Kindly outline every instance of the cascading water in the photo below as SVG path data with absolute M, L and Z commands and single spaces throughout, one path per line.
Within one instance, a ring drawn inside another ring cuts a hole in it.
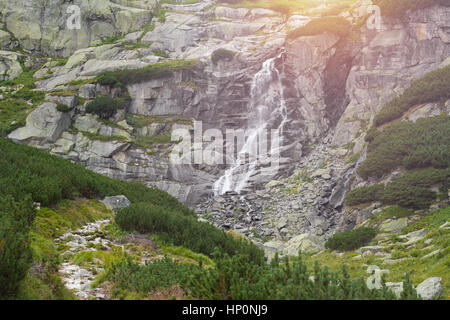
M 232 156 L 233 162 L 231 167 L 226 170 L 225 174 L 216 181 L 214 185 L 214 195 L 221 195 L 232 190 L 240 194 L 247 186 L 251 177 L 256 173 L 259 168 L 258 165 L 262 162 L 260 157 L 266 157 L 266 154 L 262 154 L 256 155 L 254 150 L 258 150 L 258 141 L 271 130 L 276 129 L 280 138 L 278 145 L 274 144 L 272 139 L 270 151 L 271 157 L 278 156 L 279 158 L 281 148 L 283 144 L 283 131 L 287 118 L 287 112 L 280 72 L 275 66 L 276 60 L 282 58 L 283 51 L 278 56 L 270 59 L 264 62 L 260 71 L 256 73 L 252 80 L 249 107 L 249 118 L 247 132 L 249 133 L 243 147 L 239 150 L 236 159 Z M 248 154 L 249 160 L 245 161 Z

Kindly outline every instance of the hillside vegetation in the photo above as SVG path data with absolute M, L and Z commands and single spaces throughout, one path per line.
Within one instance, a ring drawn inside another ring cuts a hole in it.
M 435 102 L 444 102 L 450 98 L 450 64 L 449 66 L 430 72 L 423 77 L 413 82 L 410 87 L 405 90 L 403 94 L 395 98 L 385 105 L 382 109 L 376 116 L 374 122 L 377 127 L 399 118 L 412 107 L 419 104 Z
M 43 206 L 60 206 L 65 199 L 74 199 L 80 197 L 93 198 L 113 195 L 124 194 L 133 202 L 146 202 L 150 205 L 157 205 L 166 210 L 190 217 L 195 214 L 171 196 L 164 192 L 156 189 L 150 189 L 138 183 L 125 182 L 108 178 L 90 171 L 81 166 L 31 147 L 15 144 L 8 140 L 1 138 L 0 143 L 0 201 L 0 298 L 11 298 L 16 296 L 22 282 L 25 278 L 32 262 L 40 259 L 46 262 L 48 275 L 53 279 L 58 266 L 57 256 L 51 240 L 65 230 L 77 226 L 77 221 L 85 221 L 86 215 L 82 217 L 64 219 L 48 212 L 45 216 L 41 216 L 47 211 L 39 210 L 37 220 L 33 221 L 36 214 L 34 202 L 38 202 Z M 65 295 L 62 288 L 60 294 Z M 59 280 L 59 287 L 63 287 Z M 30 234 L 32 227 L 34 231 Z M 59 233 L 55 234 L 57 228 Z
M 0 160 L 0 196 L 10 195 L 17 199 L 24 199 L 27 195 L 31 196 L 33 201 L 38 202 L 43 206 L 55 205 L 63 199 L 73 199 L 78 197 L 95 198 L 123 194 L 132 202 L 149 202 L 188 215 L 194 215 L 194 213 L 171 196 L 165 192 L 157 189 L 150 189 L 139 183 L 115 180 L 90 171 L 80 165 L 50 154 L 42 150 L 23 145 L 18 145 L 6 139 L 0 139 L 0 152 L 2 156 Z
M 138 184 L 110 179 L 91 172 L 80 166 L 28 146 L 18 145 L 3 139 L 0 143 L 0 150 L 4 156 L 1 160 L 1 207 L 0 234 L 3 245 L 0 250 L 3 281 L 1 298 L 23 297 L 39 299 L 39 292 L 44 291 L 49 298 L 71 298 L 70 293 L 65 290 L 55 273 L 59 264 L 58 252 L 51 240 L 81 223 L 108 216 L 100 206 L 94 209 L 95 203 L 88 204 L 90 209 L 80 216 L 77 212 L 82 212 L 82 206 L 74 210 L 63 199 L 81 196 L 97 197 L 114 194 L 126 194 L 134 204 L 120 211 L 116 218 L 117 224 L 126 231 L 136 231 L 156 236 L 160 243 L 180 245 L 213 258 L 213 265 L 201 266 L 209 260 L 193 253 L 187 256 L 200 259 L 200 265 L 164 260 L 148 265 L 137 264 L 133 259 L 117 256 L 108 264 L 103 280 L 111 281 L 118 292 L 139 292 L 179 285 L 190 297 L 213 299 L 393 299 L 392 293 L 386 289 L 374 291 L 368 290 L 363 280 L 350 280 L 348 274 L 331 274 L 318 266 L 314 270 L 316 282 L 309 280 L 310 273 L 299 258 L 266 264 L 262 251 L 249 242 L 241 239 L 236 239 L 206 223 L 198 222 L 190 211 L 164 192 L 147 188 Z M 32 262 L 47 266 L 41 279 L 26 274 Z M 32 201 L 40 201 L 48 205 L 54 205 L 55 209 L 41 209 L 36 213 Z M 83 262 L 83 256 L 76 256 L 75 261 Z M 54 288 L 52 294 L 49 285 Z
M 198 62 L 194 60 L 172 60 L 163 62 L 155 63 L 139 69 L 128 69 L 116 71 L 106 72 L 97 77 L 97 81 L 102 85 L 119 86 L 136 83 L 148 81 L 153 79 L 160 78 L 171 75 L 173 71 L 182 70 L 188 70 L 194 67 Z
M 358 174 L 365 179 L 372 177 L 380 178 L 399 168 L 404 171 L 403 175 L 384 185 L 380 184 L 353 189 L 346 195 L 346 205 L 354 205 L 376 201 L 380 201 L 385 204 L 397 204 L 407 208 L 424 209 L 437 199 L 438 195 L 429 188 L 439 184 L 441 193 L 446 194 L 450 184 L 450 116 L 443 115 L 430 118 L 420 119 L 415 123 L 411 122 L 398 122 L 384 128 L 382 132 L 377 132 L 369 144 L 367 158 L 358 169 Z

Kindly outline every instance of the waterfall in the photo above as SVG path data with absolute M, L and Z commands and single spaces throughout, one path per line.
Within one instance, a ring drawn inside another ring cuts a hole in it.
M 225 171 L 224 175 L 215 182 L 213 191 L 215 195 L 221 195 L 229 191 L 233 191 L 239 194 L 247 187 L 249 180 L 259 169 L 258 165 L 262 162 L 262 157 L 268 156 L 264 154 L 257 154 L 258 146 L 258 142 L 274 128 L 280 137 L 278 146 L 273 144 L 273 135 L 270 151 L 271 158 L 280 154 L 283 141 L 283 134 L 284 126 L 287 120 L 287 112 L 280 72 L 275 65 L 276 60 L 282 58 L 283 51 L 278 56 L 271 58 L 264 62 L 261 69 L 254 75 L 251 85 L 251 94 L 248 106 L 249 118 L 247 131 L 248 135 L 242 148 L 238 152 L 236 159 L 232 156 L 233 163 L 230 168 Z M 246 161 L 247 154 L 250 158 Z

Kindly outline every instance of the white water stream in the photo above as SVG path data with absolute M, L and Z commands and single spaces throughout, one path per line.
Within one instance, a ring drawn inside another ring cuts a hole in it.
M 287 112 L 280 72 L 275 65 L 276 60 L 282 58 L 283 52 L 279 55 L 264 62 L 260 71 L 256 73 L 252 80 L 249 107 L 249 118 L 247 131 L 247 138 L 242 148 L 238 152 L 237 157 L 227 155 L 227 158 L 233 158 L 233 163 L 230 168 L 225 171 L 224 175 L 215 182 L 213 189 L 215 195 L 221 195 L 229 191 L 240 193 L 248 186 L 250 178 L 257 172 L 259 164 L 268 162 L 267 148 L 261 148 L 261 141 L 268 141 L 267 136 L 270 133 L 272 138 L 270 150 L 270 159 L 271 161 L 276 157 L 280 158 L 280 153 L 283 142 L 283 131 L 287 118 Z M 278 134 L 279 140 L 276 144 L 273 133 L 274 128 Z

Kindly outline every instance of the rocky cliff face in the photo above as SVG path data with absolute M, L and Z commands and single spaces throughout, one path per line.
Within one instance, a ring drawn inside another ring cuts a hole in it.
M 215 1 L 205 1 L 191 5 L 163 5 L 168 9 L 164 21 L 154 21 L 153 31 L 140 31 L 149 20 L 151 1 L 134 1 L 135 7 L 116 1 L 80 2 L 88 27 L 74 33 L 58 26 L 65 17 L 67 3 L 59 1 L 30 1 L 26 2 L 2 1 L 0 5 L 0 20 L 16 41 L 27 50 L 48 54 L 70 56 L 65 66 L 59 66 L 50 61 L 44 65 L 35 77 L 46 78 L 37 84 L 40 89 L 50 92 L 45 103 L 33 111 L 28 118 L 26 126 L 10 134 L 11 139 L 45 148 L 51 152 L 81 163 L 94 171 L 120 179 L 135 180 L 166 190 L 191 206 L 196 206 L 199 212 L 219 226 L 234 229 L 253 236 L 278 238 L 286 240 L 304 232 L 325 239 L 339 227 L 345 228 L 342 212 L 344 193 L 349 189 L 359 159 L 364 156 L 364 135 L 374 117 L 384 103 L 401 92 L 415 79 L 450 62 L 450 7 L 431 7 L 419 12 L 411 12 L 405 21 L 383 19 L 382 31 L 370 30 L 365 26 L 357 29 L 350 38 L 343 38 L 331 33 L 287 39 L 288 30 L 307 24 L 312 18 L 298 14 L 287 17 L 266 9 L 235 9 L 212 5 Z M 225 166 L 190 165 L 176 166 L 168 161 L 171 144 L 155 143 L 149 148 L 136 143 L 137 137 L 154 137 L 180 126 L 191 126 L 187 119 L 203 121 L 203 129 L 216 128 L 221 130 L 247 128 L 252 79 L 266 60 L 279 56 L 276 62 L 284 92 L 288 119 L 284 133 L 283 165 L 278 174 L 264 178 L 253 176 L 255 193 L 244 195 L 228 194 L 208 200 L 213 184 L 224 172 Z M 91 78 L 105 71 L 139 68 L 156 62 L 176 59 L 197 59 L 202 62 L 189 70 L 173 72 L 172 76 L 129 85 L 125 88 L 131 99 L 127 112 L 149 120 L 143 125 L 135 125 L 123 114 L 117 114 L 113 124 L 103 122 L 94 116 L 85 114 L 85 103 L 99 95 L 118 96 L 125 93 L 118 89 L 96 84 L 73 85 L 70 81 Z M 125 38 L 113 44 L 85 48 L 101 37 L 114 35 L 119 32 L 127 34 Z M 233 55 L 210 59 L 218 49 L 225 49 Z M 57 105 L 62 103 L 70 107 L 70 112 L 57 111 Z M 54 90 L 75 92 L 73 96 L 63 96 Z M 358 16 L 356 9 L 347 19 L 355 21 Z M 23 22 L 33 7 L 32 21 Z M 12 42 L 5 40 L 5 50 Z M 0 53 L 3 60 L 9 55 Z
M 0 22 L 3 27 L 12 34 L 23 49 L 39 54 L 58 56 L 68 56 L 76 50 L 100 43 L 102 38 L 112 37 L 138 30 L 151 21 L 151 9 L 157 4 L 157 0 L 126 1 L 118 0 L 99 0 L 95 1 L 79 0 L 74 1 L 58 0 L 1 0 L 0 5 Z M 67 22 L 75 12 L 67 8 L 74 5 L 80 7 L 81 23 L 80 28 L 67 28 Z

